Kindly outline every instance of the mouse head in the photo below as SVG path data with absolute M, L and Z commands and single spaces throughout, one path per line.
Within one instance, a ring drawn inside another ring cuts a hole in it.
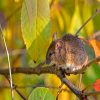
M 60 55 L 60 50 L 62 47 L 62 43 L 59 38 L 58 40 L 56 37 L 57 33 L 54 33 L 53 38 L 53 40 L 50 45 L 47 52 L 46 57 L 46 63 L 49 64 L 51 63 L 56 64 L 57 56 L 59 53 Z

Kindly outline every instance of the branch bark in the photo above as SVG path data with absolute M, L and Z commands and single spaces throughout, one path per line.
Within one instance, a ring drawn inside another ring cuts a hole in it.
M 12 70 L 12 74 L 18 73 L 29 74 L 38 74 L 36 75 L 44 74 L 48 74 L 46 73 L 52 74 L 56 74 L 57 76 L 57 71 L 59 71 L 57 67 L 55 67 L 55 65 L 48 66 L 44 67 L 42 65 L 44 64 L 41 64 L 33 68 L 29 67 L 15 68 L 10 69 Z M 86 68 L 92 64 L 92 63 L 99 62 L 100 60 L 100 56 L 98 57 L 93 60 L 89 62 L 85 65 L 83 69 L 86 70 L 84 68 Z M 7 69 L 0 69 L 0 74 L 5 75 L 9 75 L 9 70 Z M 70 72 L 70 74 L 74 74 L 74 72 Z M 65 73 L 68 74 L 69 76 L 69 73 Z

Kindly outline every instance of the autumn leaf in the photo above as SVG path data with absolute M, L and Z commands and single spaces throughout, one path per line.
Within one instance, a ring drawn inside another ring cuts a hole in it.
M 94 33 L 93 37 L 89 40 L 89 43 L 93 46 L 95 53 L 96 57 L 100 56 L 100 31 L 99 31 L 95 33 Z M 99 63 L 100 65 L 100 62 Z
M 100 91 L 100 79 L 97 79 L 93 85 L 93 86 L 95 90 L 96 91 Z
M 29 54 L 33 60 L 38 62 L 42 60 L 44 60 L 48 46 L 50 34 L 50 19 L 49 15 L 50 13 L 49 4 L 47 0 L 24 0 L 23 2 L 21 14 L 21 23 L 22 33 L 25 45 L 26 45 L 26 48 Z

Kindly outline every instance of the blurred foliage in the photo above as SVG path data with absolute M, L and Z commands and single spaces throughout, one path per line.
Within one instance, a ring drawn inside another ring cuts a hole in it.
M 58 37 L 60 37 L 64 34 L 70 33 L 74 35 L 75 33 L 80 27 L 96 10 L 96 9 L 100 9 L 100 0 L 48 0 L 49 4 L 48 3 L 47 0 L 40 0 L 41 2 L 37 1 L 41 4 L 35 5 L 35 4 L 37 0 L 5 0 L 1 0 L 0 3 L 0 22 L 2 26 L 5 30 L 4 33 L 7 43 L 8 48 L 10 53 L 11 66 L 14 67 L 32 67 L 46 59 L 45 58 L 46 52 L 49 45 L 52 39 L 52 36 L 54 32 L 58 32 Z M 30 98 L 32 91 L 34 91 L 34 88 L 42 86 L 45 87 L 49 88 L 55 96 L 56 96 L 58 89 L 58 88 L 61 83 L 59 79 L 54 75 L 42 75 L 38 76 L 36 75 L 32 75 L 14 74 L 13 77 L 13 81 L 17 88 L 25 97 Z M 100 14 L 98 14 L 95 18 L 90 21 L 81 31 L 79 35 L 81 38 L 89 40 L 90 45 L 94 48 L 92 49 L 88 47 L 87 51 L 89 52 L 89 57 L 95 58 L 94 57 L 94 52 L 96 56 L 100 56 L 100 41 L 96 40 L 93 36 L 95 32 L 100 30 Z M 83 79 L 82 88 L 89 85 L 93 84 L 96 80 L 96 79 L 100 78 L 100 64 L 98 63 L 90 66 L 87 70 L 83 75 Z M 10 88 L 5 87 L 10 85 L 9 84 L 9 83 L 5 76 L 0 75 L 0 100 L 11 100 L 10 92 Z M 1 35 L 0 36 L 0 67 L 1 69 L 6 68 L 8 68 L 7 59 L 4 44 Z M 67 91 L 63 91 L 60 95 L 58 100 L 75 100 L 76 96 L 65 86 L 62 87 Z M 79 80 L 79 75 L 70 75 L 72 76 L 67 76 L 70 81 L 77 86 L 78 86 Z M 15 96 L 15 100 L 22 100 L 22 99 L 19 94 L 15 91 L 14 92 Z M 36 10 L 39 15 L 37 19 L 37 17 L 34 12 L 35 12 Z M 24 2 L 26 1 L 26 6 L 25 6 Z M 91 92 L 92 91 L 94 90 L 90 88 Z M 48 4 L 50 7 L 50 9 L 48 8 Z M 26 52 L 25 45 L 27 49 L 27 51 Z M 49 11 L 50 13 L 50 19 L 49 16 Z M 35 8 L 33 7 L 37 8 L 39 9 L 33 9 Z M 36 26 L 36 24 L 41 26 Z M 26 12 L 26 8 L 27 6 L 27 10 Z M 41 17 L 43 18 L 41 21 Z M 30 17 L 30 19 L 27 18 Z M 27 4 L 30 3 L 29 5 Z
M 29 97 L 29 100 L 40 100 L 38 99 L 43 100 L 55 100 L 55 98 L 54 97 L 48 89 L 41 87 L 37 87 L 39 88 L 34 89 Z

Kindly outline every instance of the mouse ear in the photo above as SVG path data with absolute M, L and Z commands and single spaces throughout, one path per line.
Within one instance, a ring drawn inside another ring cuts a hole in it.
M 60 49 L 61 47 L 61 46 L 60 42 L 57 42 L 55 46 L 55 49 Z
M 53 35 L 53 41 L 57 40 L 57 33 L 56 31 Z

